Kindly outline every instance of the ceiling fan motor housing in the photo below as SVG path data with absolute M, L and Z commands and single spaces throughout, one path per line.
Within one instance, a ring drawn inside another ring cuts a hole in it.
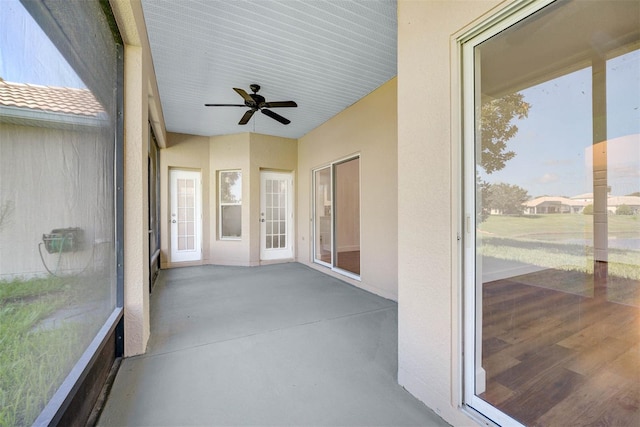
M 262 96 L 255 93 L 251 94 L 250 95 L 254 102 L 245 101 L 245 105 L 248 107 L 256 109 L 260 109 L 265 102 L 265 98 Z

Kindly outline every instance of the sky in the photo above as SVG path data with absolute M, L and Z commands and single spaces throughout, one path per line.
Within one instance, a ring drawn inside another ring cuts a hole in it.
M 513 121 L 518 127 L 519 131 L 513 139 L 507 142 L 508 149 L 515 152 L 516 156 L 507 162 L 505 168 L 490 175 L 482 174 L 483 179 L 491 183 L 503 182 L 517 185 L 526 189 L 531 197 L 544 195 L 569 196 L 592 192 L 592 107 L 591 68 L 583 69 L 545 82 L 521 91 L 525 101 L 531 105 L 527 118 Z M 607 64 L 607 113 L 608 183 L 611 188 L 611 195 L 620 196 L 640 191 L 640 51 L 635 51 L 609 60 Z
M 80 88 L 86 88 L 83 82 L 51 42 L 18 0 L 0 0 L 0 77 L 7 81 L 52 86 Z

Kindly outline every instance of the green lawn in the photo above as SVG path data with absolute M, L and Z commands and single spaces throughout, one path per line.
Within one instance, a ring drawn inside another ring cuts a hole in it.
M 593 216 L 577 214 L 552 214 L 548 215 L 536 215 L 510 216 L 492 215 L 479 226 L 481 233 L 494 236 L 513 238 L 525 238 L 543 240 L 557 240 L 569 238 L 591 238 L 593 231 Z M 619 238 L 630 237 L 640 238 L 640 216 L 614 215 L 608 215 L 608 229 L 610 238 L 615 237 Z
M 557 272 L 576 272 L 588 276 L 593 276 L 594 266 L 594 259 L 592 243 L 593 225 L 593 217 L 588 215 L 557 214 L 553 215 L 521 216 L 491 216 L 479 226 L 478 250 L 483 256 L 535 265 Z M 612 243 L 608 250 L 608 285 L 611 299 L 625 304 L 640 305 L 640 250 L 635 245 L 630 248 L 616 248 Z M 636 216 L 609 215 L 608 220 L 608 235 L 610 243 L 615 239 L 640 239 L 640 218 Z M 579 291 L 571 290 L 576 284 L 571 282 L 566 274 L 556 274 L 557 279 L 551 279 L 554 275 L 546 274 L 544 281 L 541 274 L 537 274 L 535 280 L 539 285 L 586 295 L 593 292 L 593 280 L 588 278 L 579 281 Z
M 63 278 L 51 277 L 43 279 L 4 281 L 0 283 L 0 426 L 27 426 L 32 424 L 80 356 L 94 331 L 95 325 L 82 324 L 78 322 L 59 322 L 54 325 L 45 326 L 40 322 L 60 309 L 80 304 L 88 298 L 89 290 L 83 290 L 81 281 L 77 278 Z

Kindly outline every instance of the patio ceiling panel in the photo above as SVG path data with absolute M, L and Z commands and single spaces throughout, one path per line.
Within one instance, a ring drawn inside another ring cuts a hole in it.
M 396 75 L 397 27 L 395 0 L 359 0 L 355 1 L 319 0 L 168 1 L 142 0 L 145 17 L 166 125 L 168 131 L 208 136 L 230 134 L 248 131 L 284 137 L 299 138 L 369 93 Z M 299 108 L 282 108 L 275 111 L 291 120 L 291 124 L 285 126 L 261 114 L 256 114 L 246 126 L 237 125 L 245 109 L 230 107 L 204 107 L 204 103 L 221 103 L 242 104 L 242 99 L 231 88 L 238 87 L 250 92 L 249 85 L 255 83 L 262 86 L 260 94 L 270 101 L 294 100 Z

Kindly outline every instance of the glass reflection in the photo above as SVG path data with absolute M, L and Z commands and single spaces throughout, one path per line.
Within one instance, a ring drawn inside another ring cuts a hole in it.
M 638 402 L 640 354 L 640 136 L 640 71 L 639 60 L 636 5 L 606 2 L 558 2 L 479 45 L 474 53 L 480 62 L 476 75 L 476 280 L 477 288 L 476 395 L 525 425 L 579 425 L 613 419 L 617 425 L 630 425 L 640 417 L 640 408 L 617 405 L 621 398 Z M 573 34 L 551 46 L 544 38 L 563 31 L 570 16 L 618 16 L 618 20 L 599 21 L 603 29 L 572 23 Z M 636 26 L 635 38 L 615 40 L 617 29 Z M 611 38 L 595 52 L 591 50 L 602 31 Z M 526 74 L 519 67 L 524 62 L 528 66 Z M 535 30 L 544 25 L 545 36 Z

